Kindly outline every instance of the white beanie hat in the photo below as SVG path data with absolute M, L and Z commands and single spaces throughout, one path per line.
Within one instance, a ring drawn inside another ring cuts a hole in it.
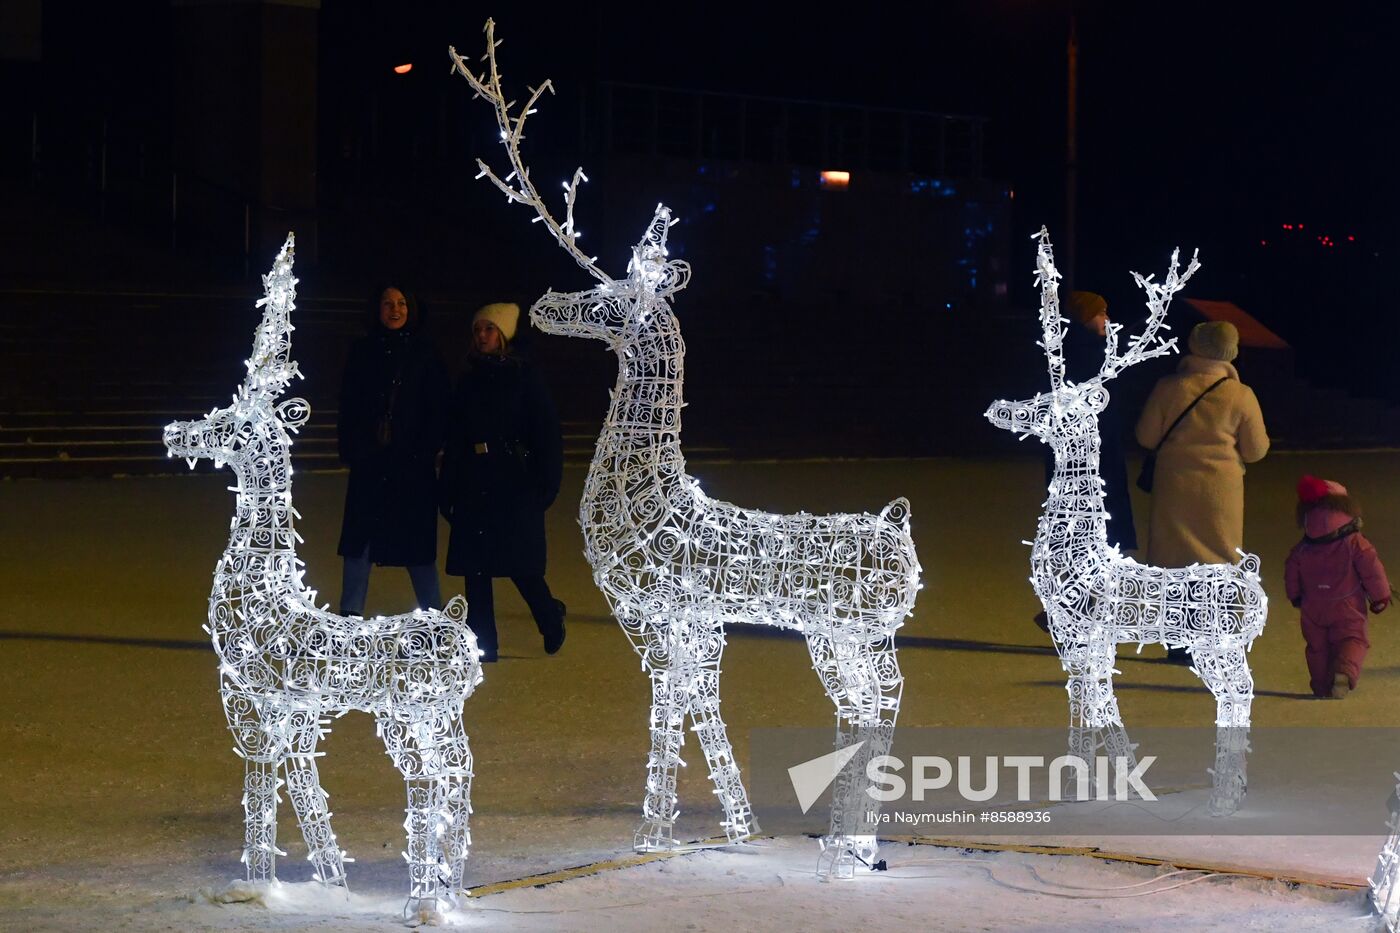
M 1239 336 L 1238 331 L 1234 325 L 1227 321 L 1206 321 L 1195 326 L 1190 333 L 1188 341 L 1190 351 L 1197 356 L 1228 362 L 1234 360 L 1238 354 Z
M 520 316 L 520 307 L 514 303 L 491 303 L 482 307 L 475 312 L 472 321 L 473 325 L 480 320 L 488 320 L 495 325 L 507 341 L 514 340 Z

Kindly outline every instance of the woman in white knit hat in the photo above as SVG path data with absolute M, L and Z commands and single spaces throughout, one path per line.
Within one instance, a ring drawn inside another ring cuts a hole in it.
M 1234 325 L 1224 321 L 1198 323 L 1189 336 L 1190 352 L 1181 359 L 1177 372 L 1156 382 L 1136 427 L 1136 438 L 1144 448 L 1158 451 L 1153 488 L 1145 561 L 1153 566 L 1182 567 L 1194 563 L 1235 563 L 1244 544 L 1244 467 L 1265 457 L 1270 444 L 1258 400 L 1231 362 L 1238 354 L 1239 335 Z M 1184 649 L 1169 653 L 1173 661 L 1189 663 L 1189 654 Z
M 548 654 L 555 654 L 565 641 L 564 604 L 554 598 L 544 578 L 546 551 L 544 513 L 558 495 L 562 474 L 562 438 L 555 407 L 539 372 L 512 349 L 520 322 L 520 307 L 510 303 L 492 303 L 474 314 L 471 352 L 452 399 L 440 494 L 441 510 L 452 526 L 445 570 L 451 575 L 462 576 L 469 606 L 468 619 L 486 661 L 496 661 L 498 649 L 492 582 L 497 577 L 510 577 L 529 607 Z

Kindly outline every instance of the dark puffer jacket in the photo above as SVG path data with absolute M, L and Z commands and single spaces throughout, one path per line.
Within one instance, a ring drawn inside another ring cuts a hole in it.
M 555 406 L 539 373 L 521 357 L 472 356 L 453 393 L 441 484 L 441 506 L 452 527 L 445 571 L 450 575 L 535 576 L 544 574 L 546 562 L 544 513 L 558 495 L 562 476 L 562 439 Z
M 352 345 L 343 380 L 337 428 L 340 460 L 351 468 L 338 554 L 358 557 L 368 544 L 370 560 L 380 565 L 405 566 L 435 563 L 437 551 L 436 455 L 442 446 L 450 384 L 445 370 L 415 308 L 406 326 L 393 332 L 375 322 L 372 331 Z

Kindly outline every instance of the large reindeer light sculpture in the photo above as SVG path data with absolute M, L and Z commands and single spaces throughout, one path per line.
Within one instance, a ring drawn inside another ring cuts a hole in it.
M 341 617 L 317 607 L 296 552 L 289 435 L 309 419 L 310 410 L 303 398 L 277 402 L 298 370 L 290 355 L 291 312 L 294 308 L 293 239 L 290 235 L 265 280 L 264 315 L 257 329 L 245 380 L 229 407 L 213 410 L 201 420 L 168 424 L 163 436 L 170 455 L 230 465 L 237 476 L 235 513 L 227 549 L 216 566 L 206 627 L 218 657 L 222 700 L 238 755 L 245 760 L 244 805 L 246 818 L 244 860 L 249 881 L 266 882 L 275 879 L 276 825 L 281 767 L 318 882 L 345 887 L 345 856 L 335 837 L 315 761 L 330 716 L 357 709 L 373 714 L 388 753 L 407 783 L 407 852 L 411 884 L 407 909 L 455 905 L 468 852 L 472 761 L 462 720 L 462 704 L 483 678 L 476 642 L 465 622 L 467 606 L 459 596 L 444 611 L 422 610 L 394 617 Z
M 1102 750 L 1113 760 L 1135 768 L 1135 756 L 1122 725 L 1112 682 L 1117 644 L 1134 642 L 1189 648 L 1196 672 L 1217 700 L 1217 751 L 1209 813 L 1223 815 L 1235 811 L 1246 790 L 1245 759 L 1253 684 L 1245 653 L 1264 627 L 1267 610 L 1257 555 L 1243 554 L 1238 564 L 1195 565 L 1171 569 L 1143 565 L 1108 545 L 1099 458 L 1098 417 L 1110 401 L 1106 384 L 1134 364 L 1172 352 L 1176 341 L 1160 338 L 1170 300 L 1200 266 L 1194 255 L 1184 274 L 1178 274 L 1178 254 L 1174 252 L 1166 279 L 1158 284 L 1133 272 L 1134 279 L 1145 292 L 1150 313 L 1143 334 L 1130 338 L 1126 351 L 1119 353 L 1120 324 L 1108 324 L 1104 362 L 1095 377 L 1078 384 L 1065 380 L 1064 321 L 1059 312 L 1058 280 L 1048 233 L 1039 232 L 1037 279 L 1041 290 L 1040 315 L 1051 390 L 1024 402 L 996 401 L 985 413 L 991 423 L 1024 437 L 1035 436 L 1051 447 L 1055 467 L 1033 545 L 1031 582 L 1047 613 L 1054 642 L 1067 674 L 1071 721 L 1070 752 L 1089 763 Z
M 837 785 L 830 833 L 824 840 L 818 869 L 823 878 L 851 876 L 858 858 L 870 863 L 877 849 L 869 801 L 853 798 L 869 757 L 885 753 L 892 735 L 903 685 L 892 636 L 914 605 L 920 570 L 910 533 L 908 502 L 898 498 L 878 514 L 780 515 L 745 509 L 707 497 L 687 471 L 680 443 L 684 346 L 670 300 L 689 280 L 689 265 L 666 258 L 670 210 L 660 205 L 632 255 L 626 280 L 611 279 L 580 247 L 572 213 L 582 170 L 565 187 L 566 220 L 558 223 L 543 202 L 518 151 L 527 118 L 549 84 L 535 88 L 517 116 L 501 90 L 493 22 L 486 23 L 488 69 L 479 75 L 452 49 L 455 68 L 493 108 L 512 170 L 503 180 L 479 159 L 480 170 L 513 202 L 530 206 L 561 246 L 600 283 L 589 291 L 567 294 L 549 291 L 531 308 L 531 320 L 544 332 L 603 340 L 617 353 L 620 371 L 583 491 L 579 517 L 594 578 L 651 677 L 651 741 L 642 823 L 633 841 L 640 851 L 675 847 L 676 785 L 685 717 L 691 718 L 725 816 L 722 825 L 730 842 L 742 841 L 757 829 L 720 712 L 719 675 L 725 623 L 761 623 L 803 632 L 822 684 L 838 709 L 837 745 L 863 743 Z

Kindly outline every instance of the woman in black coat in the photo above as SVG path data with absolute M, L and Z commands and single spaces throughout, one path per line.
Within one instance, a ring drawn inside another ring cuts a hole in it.
M 1138 549 L 1138 544 L 1131 503 L 1122 426 L 1123 408 L 1121 404 L 1111 404 L 1099 415 L 1098 422 L 1100 436 L 1099 473 L 1104 485 L 1105 509 L 1110 517 L 1107 522 L 1107 542 L 1125 551 Z M 1076 291 L 1071 293 L 1066 311 L 1072 323 L 1078 323 L 1080 327 L 1071 327 L 1065 341 L 1067 378 L 1080 384 L 1098 375 L 1105 351 L 1106 328 L 1109 322 L 1106 299 L 1096 293 Z M 1053 456 L 1047 462 L 1047 485 L 1053 468 Z
M 549 655 L 556 653 L 564 642 L 564 604 L 553 597 L 544 578 L 546 559 L 544 513 L 558 495 L 562 476 L 562 438 L 554 404 L 540 375 L 527 361 L 510 351 L 521 313 L 518 305 L 499 303 L 485 306 L 474 315 L 472 351 L 452 398 L 441 489 L 442 511 L 452 525 L 446 572 L 464 577 L 469 623 L 487 662 L 496 660 L 498 644 L 492 587 L 494 577 L 510 577 L 529 607 Z
M 1122 407 L 1111 404 L 1099 415 L 1098 426 L 1100 435 L 1099 474 L 1103 484 L 1107 542 L 1125 551 L 1138 548 L 1129 490 L 1122 429 Z M 1087 381 L 1097 374 L 1102 363 L 1108 317 L 1106 300 L 1095 292 L 1073 291 L 1064 309 L 1071 324 L 1066 337 L 1066 377 L 1076 383 Z M 1044 451 L 1046 485 L 1053 479 L 1054 458 L 1048 447 Z M 1048 617 L 1042 609 L 1033 618 L 1043 631 L 1049 631 Z
M 437 543 L 436 458 L 442 446 L 449 381 L 445 369 L 425 331 L 423 317 L 413 296 L 393 286 L 383 289 L 374 301 L 370 332 L 353 344 L 343 378 L 337 427 L 340 460 L 351 468 L 338 553 L 344 558 L 340 615 L 363 615 L 372 564 L 407 567 L 419 608 L 440 608 L 441 600 L 436 564 Z

